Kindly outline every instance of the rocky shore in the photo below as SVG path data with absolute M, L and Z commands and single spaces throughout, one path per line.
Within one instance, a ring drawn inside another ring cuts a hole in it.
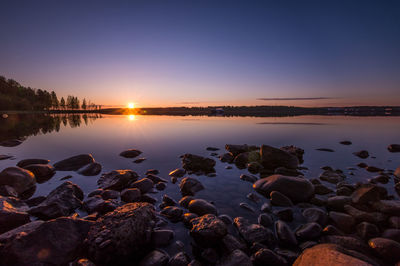
M 213 147 L 206 148 L 214 156 L 210 158 L 188 153 L 181 156 L 182 167 L 171 171 L 168 177 L 161 177 L 157 169 L 150 169 L 142 175 L 130 169 L 117 169 L 101 174 L 97 181 L 98 190 L 86 191 L 66 179 L 46 196 L 33 197 L 37 186 L 48 181 L 59 171 L 74 171 L 77 175 L 97 177 L 102 171 L 102 165 L 90 154 L 81 154 L 52 164 L 46 159 L 24 159 L 0 172 L 0 265 L 159 265 L 178 266 L 217 265 L 222 266 L 245 265 L 400 265 L 400 166 L 395 170 L 379 168 L 361 161 L 358 166 L 375 175 L 361 183 L 351 183 L 342 169 L 334 169 L 330 166 L 323 166 L 319 177 L 306 176 L 303 165 L 304 150 L 293 145 L 278 148 L 267 145 L 255 146 L 226 144 L 224 153 Z M 252 186 L 254 192 L 248 193 L 247 198 L 259 204 L 260 208 L 256 209 L 245 202 L 236 207 L 246 209 L 254 218 L 232 217 L 221 212 L 214 202 L 196 196 L 197 192 L 208 189 L 197 176 L 216 176 L 215 163 L 217 158 L 229 168 L 247 169 L 250 174 L 233 177 L 243 180 L 243 185 Z M 161 203 L 154 195 L 163 191 L 169 186 L 174 186 L 181 192 L 181 197 L 176 199 L 164 193 Z M 136 158 L 143 153 L 136 148 L 120 152 L 121 160 Z M 170 228 L 179 228 L 190 236 L 190 253 L 186 252 L 185 245 L 179 238 L 176 229 Z M 362 160 L 370 156 L 368 151 L 354 151 L 354 155 Z M 400 152 L 400 144 L 388 145 L 388 152 Z M 351 141 L 342 141 L 342 145 L 352 145 Z M 335 152 L 321 147 L 320 151 Z

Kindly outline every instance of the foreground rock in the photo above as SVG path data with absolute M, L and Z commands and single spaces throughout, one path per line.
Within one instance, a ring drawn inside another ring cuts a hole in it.
M 26 166 L 34 164 L 47 164 L 51 161 L 50 160 L 42 159 L 26 159 L 19 161 L 17 164 L 18 167 L 24 168 Z
M 107 265 L 119 264 L 130 261 L 136 261 L 149 251 L 151 243 L 151 232 L 154 226 L 155 213 L 153 205 L 146 203 L 129 203 L 122 206 L 98 219 L 90 229 L 85 243 L 88 247 L 88 252 L 89 258 L 95 263 Z
M 64 217 L 42 223 L 36 223 L 30 229 L 26 228 L 22 230 L 15 230 L 14 234 L 7 236 L 7 240 L 0 251 L 0 265 L 66 265 L 70 262 L 78 258 L 82 249 L 82 244 L 92 222 L 86 220 L 69 218 Z M 0 235 L 1 240 L 3 235 Z
M 313 196 L 314 192 L 314 187 L 311 182 L 304 178 L 287 176 L 279 175 L 273 175 L 268 177 L 260 179 L 253 184 L 253 188 L 259 193 L 267 197 L 269 196 L 272 191 L 277 191 L 283 194 L 289 198 L 294 202 L 301 202 L 309 200 Z
M 32 165 L 25 166 L 24 169 L 25 169 L 32 172 L 34 175 L 36 179 L 37 183 L 42 183 L 47 181 L 52 177 L 54 176 L 55 172 L 55 168 L 52 166 L 48 164 L 30 164 Z
M 192 195 L 192 196 L 197 192 L 205 188 L 204 187 L 197 179 L 196 179 L 189 177 L 185 177 L 187 178 L 182 179 L 179 185 L 181 193 L 185 196 L 188 195 Z
M 382 238 L 374 238 L 369 240 L 368 244 L 378 256 L 386 262 L 394 264 L 400 261 L 400 243 L 397 242 L 390 239 Z
M 84 166 L 94 162 L 95 161 L 92 155 L 90 154 L 83 154 L 75 156 L 63 160 L 56 163 L 54 165 L 55 169 L 61 171 L 76 171 L 83 167 Z
M 190 154 L 184 154 L 182 160 L 183 168 L 187 171 L 197 172 L 200 171 L 207 173 L 211 172 L 215 172 L 214 167 L 216 162 L 212 159 L 196 155 Z
M 196 214 L 202 216 L 200 215 L 210 214 L 217 215 L 217 210 L 215 206 L 207 201 L 202 199 L 194 199 L 189 202 L 188 207 L 189 211 Z
M 66 181 L 58 187 L 52 191 L 50 193 L 43 202 L 29 210 L 30 214 L 44 220 L 47 220 L 63 216 L 67 216 L 71 214 L 75 209 L 82 206 L 83 195 L 83 191 L 75 184 L 69 181 Z
M 264 243 L 267 245 L 271 245 L 274 240 L 274 238 L 273 234 L 271 230 L 262 226 L 263 225 L 256 224 L 252 224 L 246 219 L 242 217 L 238 217 L 234 219 L 234 224 L 235 226 L 238 230 L 241 237 L 250 245 L 254 243 Z
M 279 149 L 266 145 L 262 145 L 260 150 L 261 160 L 261 164 L 267 169 L 275 169 L 279 167 L 284 167 L 290 169 L 296 169 L 299 164 L 299 161 L 297 157 L 283 150 Z
M 28 206 L 21 201 L 15 198 L 9 197 L 11 198 L 0 196 L 0 234 L 17 227 L 30 222 L 29 214 L 26 211 L 28 210 Z
M 9 167 L 0 172 L 0 185 L 7 185 L 13 188 L 17 192 L 18 196 L 23 198 L 27 198 L 32 195 L 36 187 L 36 181 L 35 177 L 33 173 L 27 170 L 17 167 Z
M 102 168 L 101 164 L 97 163 L 98 162 L 94 162 L 89 164 L 88 165 L 83 167 L 80 169 L 79 169 L 78 173 L 85 176 L 93 176 L 97 175 L 101 172 Z
M 137 177 L 139 177 L 137 173 L 131 170 L 114 170 L 112 171 L 104 174 L 99 178 L 98 182 L 97 182 L 100 188 L 120 191 L 126 188 L 127 188 L 139 178 Z
M 217 245 L 220 240 L 227 234 L 227 228 L 225 223 L 214 215 L 210 214 L 205 215 L 191 220 L 192 226 L 192 230 L 191 228 L 190 234 L 196 242 L 198 244 L 205 247 Z

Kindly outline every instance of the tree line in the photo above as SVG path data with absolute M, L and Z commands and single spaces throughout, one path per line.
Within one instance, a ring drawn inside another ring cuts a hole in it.
M 0 76 L 0 110 L 100 110 L 101 106 L 89 101 L 84 98 L 81 103 L 78 97 L 69 95 L 65 100 L 63 96 L 59 99 L 54 91 L 49 92 L 45 90 L 28 87 L 23 86 L 13 79 L 7 79 L 3 76 Z

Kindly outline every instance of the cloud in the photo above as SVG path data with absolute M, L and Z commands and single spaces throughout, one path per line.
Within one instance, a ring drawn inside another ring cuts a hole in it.
M 295 101 L 312 100 L 319 100 L 334 99 L 338 99 L 334 97 L 296 97 L 294 98 L 257 98 L 257 100 L 268 101 Z

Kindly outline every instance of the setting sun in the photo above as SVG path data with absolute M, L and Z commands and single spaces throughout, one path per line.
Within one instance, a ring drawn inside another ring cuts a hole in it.
M 135 104 L 133 103 L 128 103 L 128 108 L 132 109 L 135 108 Z

